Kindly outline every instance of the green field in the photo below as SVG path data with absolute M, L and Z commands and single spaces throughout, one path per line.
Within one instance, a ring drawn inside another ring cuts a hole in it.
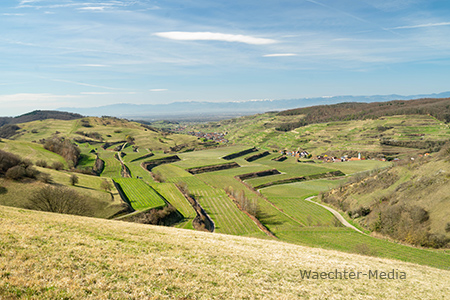
M 172 205 L 183 215 L 184 219 L 182 223 L 174 225 L 176 226 L 174 227 L 188 229 L 193 229 L 192 221 L 196 217 L 196 213 L 191 205 L 186 199 L 183 195 L 173 183 L 160 183 L 158 184 L 153 184 L 153 187 Z
M 247 215 L 238 209 L 236 205 L 227 195 L 224 190 L 210 186 L 200 179 L 195 176 L 191 176 L 189 177 L 185 177 L 171 178 L 171 182 L 177 183 L 182 182 L 186 183 L 190 191 L 206 212 L 215 223 L 215 232 L 221 233 L 250 236 L 265 237 L 265 235 Z
M 130 202 L 132 207 L 137 211 L 145 209 L 162 207 L 166 205 L 166 203 L 162 197 L 150 186 L 141 180 L 133 178 L 115 178 L 114 180 L 122 189 L 124 193 Z
M 47 162 L 48 166 L 55 162 L 59 162 L 67 167 L 67 163 L 64 158 L 59 155 L 45 149 L 44 149 L 42 145 L 34 143 L 21 141 L 9 140 L 3 139 L 0 143 L 0 150 L 13 153 L 21 157 L 21 158 L 30 160 L 34 163 L 39 160 L 43 160 Z

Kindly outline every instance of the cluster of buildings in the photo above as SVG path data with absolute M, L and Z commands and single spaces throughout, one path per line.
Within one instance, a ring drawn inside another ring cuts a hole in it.
M 321 156 L 317 156 L 317 159 L 323 160 L 325 162 L 339 162 L 352 161 L 356 161 L 363 160 L 366 158 L 361 158 L 361 154 L 359 152 L 358 157 L 349 157 L 346 155 L 339 158 L 338 157 L 328 156 L 327 155 Z
M 279 152 L 287 156 L 290 156 L 298 158 L 310 158 L 311 156 L 308 152 L 304 150 L 302 151 L 293 151 L 283 150 Z
M 216 133 L 218 132 L 208 133 L 200 132 L 188 131 L 187 134 L 195 136 L 199 138 L 203 138 L 208 140 L 212 140 L 219 143 L 228 143 L 229 141 L 229 140 L 225 138 L 226 134 L 227 133 Z

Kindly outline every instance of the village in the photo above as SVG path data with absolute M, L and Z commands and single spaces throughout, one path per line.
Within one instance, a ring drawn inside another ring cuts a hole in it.
M 197 138 L 215 141 L 215 142 L 220 143 L 227 143 L 230 141 L 229 140 L 225 138 L 226 133 L 220 133 L 214 132 L 210 133 L 189 131 L 187 134 L 190 135 L 196 136 Z
M 354 161 L 365 160 L 365 158 L 361 156 L 361 152 L 360 154 L 359 152 L 357 157 L 351 157 L 347 155 L 346 155 L 339 157 L 324 155 L 320 155 L 314 156 L 310 153 L 305 150 L 300 151 L 300 150 L 297 151 L 281 150 L 280 153 L 285 155 L 288 156 L 295 157 L 298 159 L 302 159 L 300 158 L 307 159 L 319 160 L 326 163 L 339 162 Z M 386 161 L 385 157 L 380 159 L 382 161 Z

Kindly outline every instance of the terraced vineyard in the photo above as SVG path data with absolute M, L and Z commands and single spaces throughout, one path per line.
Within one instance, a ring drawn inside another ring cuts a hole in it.
M 150 186 L 141 180 L 133 178 L 115 178 L 114 180 L 121 188 L 135 210 L 140 210 L 152 208 L 162 207 L 166 205 L 166 203 L 162 197 Z
M 161 183 L 159 184 L 154 184 L 153 187 L 162 195 L 183 215 L 184 219 L 182 223 L 176 225 L 177 228 L 193 229 L 192 221 L 196 217 L 196 213 L 192 206 L 186 199 L 183 195 L 173 183 Z
M 237 208 L 237 207 L 223 190 L 209 186 L 204 182 L 195 176 L 188 177 L 171 178 L 170 181 L 175 183 L 182 182 L 186 183 L 190 191 L 206 212 L 215 223 L 215 232 L 228 234 L 264 237 L 265 235 L 251 219 L 244 213 Z

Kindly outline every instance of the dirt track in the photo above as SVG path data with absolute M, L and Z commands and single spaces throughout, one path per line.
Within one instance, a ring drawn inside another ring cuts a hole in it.
M 305 200 L 320 206 L 326 209 L 332 213 L 343 225 L 356 231 L 360 233 L 364 234 L 366 234 L 352 225 L 347 221 L 343 218 L 341 214 L 335 210 L 329 207 L 313 201 L 311 199 L 315 198 L 317 196 L 312 196 L 305 199 Z

